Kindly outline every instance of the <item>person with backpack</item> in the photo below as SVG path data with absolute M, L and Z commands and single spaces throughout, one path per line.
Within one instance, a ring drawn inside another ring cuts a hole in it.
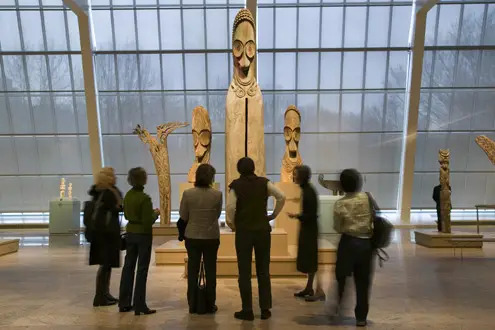
M 124 213 L 125 217 L 128 221 L 126 228 L 127 235 L 126 246 L 126 254 L 125 261 L 121 276 L 119 302 L 119 312 L 125 313 L 134 309 L 135 315 L 147 314 L 154 314 L 157 310 L 150 309 L 146 303 L 146 288 L 149 265 L 151 259 L 152 245 L 152 227 L 158 217 L 159 213 L 159 209 L 153 209 L 151 197 L 144 192 L 144 187 L 147 182 L 147 173 L 142 167 L 132 168 L 128 173 L 128 182 L 132 187 L 126 194 L 124 200 Z M 134 282 L 136 263 L 137 265 L 135 287 Z
M 90 241 L 89 265 L 100 265 L 97 273 L 96 284 L 96 291 L 93 303 L 94 307 L 114 305 L 119 301 L 109 293 L 109 288 L 112 268 L 116 268 L 120 267 L 120 229 L 119 213 L 122 209 L 122 195 L 116 186 L 116 178 L 113 167 L 106 167 L 101 169 L 96 178 L 96 182 L 88 192 L 92 199 L 93 207 L 89 221 L 85 219 L 86 231 L 86 236 Z
M 374 211 L 379 209 L 369 194 L 361 192 L 363 182 L 361 174 L 356 169 L 345 169 L 340 176 L 340 183 L 346 195 L 334 204 L 334 228 L 341 236 L 337 252 L 337 258 L 335 271 L 338 287 L 338 297 L 337 314 L 342 303 L 347 277 L 353 276 L 356 290 L 356 305 L 355 309 L 356 325 L 361 328 L 367 325 L 367 317 L 369 309 L 369 295 L 372 277 L 374 248 L 372 242 L 373 231 Z

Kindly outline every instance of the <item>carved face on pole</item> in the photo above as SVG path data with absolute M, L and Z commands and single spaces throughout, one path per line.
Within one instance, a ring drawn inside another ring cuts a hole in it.
M 301 119 L 300 114 L 296 107 L 291 105 L 285 112 L 285 117 L 284 136 L 286 144 L 286 150 L 290 159 L 295 161 L 298 157 L 298 146 L 300 139 L 300 135 L 301 129 L 300 127 L 301 123 Z
M 439 150 L 439 158 L 438 160 L 440 164 L 440 184 L 443 186 L 449 186 L 449 175 L 450 169 L 449 171 L 450 156 L 450 152 L 451 151 L 443 149 Z
M 195 163 L 209 163 L 211 144 L 211 123 L 208 112 L 204 107 L 198 106 L 193 110 L 192 119 L 192 127 L 193 143 L 195 151 Z
M 248 9 L 241 9 L 236 16 L 233 27 L 232 43 L 234 64 L 234 75 L 235 77 L 241 85 L 247 85 L 251 83 L 255 76 L 255 68 L 254 64 L 256 52 L 255 29 L 254 19 L 251 13 Z

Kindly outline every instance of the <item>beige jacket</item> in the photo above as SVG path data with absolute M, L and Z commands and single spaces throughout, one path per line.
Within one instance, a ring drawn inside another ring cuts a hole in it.
M 359 193 L 347 194 L 346 196 L 336 202 L 334 208 L 334 229 L 339 233 L 361 238 L 371 238 L 373 230 L 372 223 L 372 213 L 370 209 L 369 199 L 366 193 L 361 192 Z
M 187 222 L 185 237 L 191 239 L 220 239 L 219 220 L 218 222 L 222 209 L 222 192 L 212 188 L 198 188 L 196 187 L 186 190 L 183 194 L 180 206 L 180 217 Z

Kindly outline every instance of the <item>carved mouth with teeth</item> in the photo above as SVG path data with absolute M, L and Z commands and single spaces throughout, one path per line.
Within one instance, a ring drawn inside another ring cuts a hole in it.
M 289 151 L 289 157 L 292 158 L 296 158 L 297 156 L 297 151 Z

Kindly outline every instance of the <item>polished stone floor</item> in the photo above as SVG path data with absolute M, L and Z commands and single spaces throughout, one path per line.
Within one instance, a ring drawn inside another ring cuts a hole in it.
M 345 317 L 338 323 L 330 322 L 326 316 L 327 303 L 309 303 L 293 298 L 292 293 L 304 286 L 304 278 L 273 279 L 274 306 L 272 320 L 261 321 L 258 314 L 255 322 L 239 322 L 231 316 L 241 306 L 236 279 L 219 279 L 217 292 L 219 312 L 213 316 L 190 316 L 187 312 L 187 304 L 185 299 L 186 283 L 182 276 L 183 267 L 151 267 L 148 283 L 148 306 L 158 309 L 158 314 L 138 317 L 131 314 L 118 314 L 116 307 L 93 309 L 92 304 L 96 268 L 86 266 L 88 247 L 79 237 L 47 237 L 45 232 L 26 232 L 0 231 L 0 237 L 22 237 L 24 243 L 18 253 L 0 257 L 0 329 L 127 329 L 286 329 L 353 329 L 354 325 L 351 296 L 348 305 L 344 310 Z M 454 256 L 451 249 L 431 250 L 413 245 L 411 232 L 404 230 L 397 232 L 395 241 L 389 249 L 391 260 L 383 267 L 376 270 L 372 295 L 369 329 L 495 329 L 495 243 L 487 243 L 483 250 L 464 251 L 464 260 Z M 333 288 L 331 270 L 327 269 L 323 275 L 325 287 Z M 112 292 L 117 295 L 120 268 L 113 273 Z M 163 243 L 162 239 L 156 240 L 155 245 Z

